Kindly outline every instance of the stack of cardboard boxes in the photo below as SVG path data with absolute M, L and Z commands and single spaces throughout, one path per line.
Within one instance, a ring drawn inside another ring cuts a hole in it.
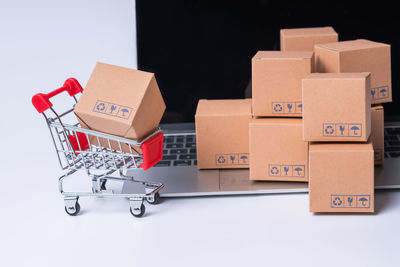
M 281 51 L 260 51 L 252 58 L 252 99 L 236 100 L 200 100 L 196 114 L 196 124 L 198 163 L 199 169 L 222 168 L 250 168 L 250 180 L 265 181 L 288 181 L 309 182 L 310 212 L 374 212 L 374 164 L 383 164 L 383 107 L 377 104 L 391 101 L 390 45 L 364 40 L 338 42 L 338 35 L 331 26 L 321 28 L 293 29 L 281 30 Z

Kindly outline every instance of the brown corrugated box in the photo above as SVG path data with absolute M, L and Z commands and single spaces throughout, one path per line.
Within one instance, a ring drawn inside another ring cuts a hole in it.
M 382 165 L 384 162 L 384 110 L 382 105 L 375 105 L 377 106 L 372 106 L 371 111 L 371 133 L 370 137 L 374 150 L 375 165 Z
M 154 74 L 147 72 L 101 63 L 97 63 L 81 96 L 76 106 L 74 111 L 82 127 L 135 140 L 141 140 L 155 130 L 158 126 L 165 109 L 165 104 L 157 84 Z M 104 140 L 100 138 L 100 143 L 104 146 L 108 147 L 108 143 Z M 118 143 L 112 143 L 111 147 L 115 149 L 119 149 Z M 98 144 L 97 139 L 92 137 L 90 141 L 94 144 Z M 121 148 L 126 152 L 131 152 L 128 147 Z
M 290 51 L 286 52 L 276 51 L 259 51 L 252 59 L 252 86 L 253 116 L 271 116 L 302 117 L 302 105 L 301 80 L 312 72 L 313 52 L 298 52 Z
M 366 143 L 310 143 L 309 150 L 309 171 L 309 199 L 311 212 L 374 212 L 374 161 L 373 148 L 371 142 Z
M 392 98 L 391 71 L 390 45 L 361 39 L 357 40 L 337 42 L 334 43 L 318 44 L 314 48 L 316 64 L 316 72 L 371 72 L 371 95 L 373 104 L 391 102 Z
M 303 141 L 302 136 L 302 120 L 299 118 L 253 118 L 250 123 L 250 180 L 283 181 L 300 181 L 304 182 L 308 181 L 308 142 Z
M 281 29 L 280 34 L 280 51 L 314 51 L 314 45 L 316 44 L 336 42 L 338 41 L 338 35 L 332 27 L 314 27 L 310 28 L 305 28 L 285 29 Z
M 303 80 L 303 136 L 305 141 L 329 141 L 366 142 L 370 136 L 371 128 L 371 98 L 369 94 L 370 86 L 370 73 L 313 73 Z
M 198 169 L 204 169 L 241 168 L 248 168 L 249 164 L 249 123 L 252 117 L 251 104 L 251 99 L 237 99 L 235 100 L 200 100 L 197 107 L 195 118 L 196 130 L 197 151 Z

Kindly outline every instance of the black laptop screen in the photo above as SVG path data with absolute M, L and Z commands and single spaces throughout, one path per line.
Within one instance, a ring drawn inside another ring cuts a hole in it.
M 399 55 L 398 49 L 399 45 L 398 15 L 394 13 L 395 6 L 380 1 L 373 4 L 348 2 L 344 5 L 337 5 L 333 2 L 319 1 L 244 1 L 204 1 L 182 0 L 178 1 L 160 0 L 136 0 L 138 69 L 154 72 L 167 105 L 167 110 L 162 121 L 166 123 L 177 122 L 193 122 L 198 99 L 204 98 L 212 99 L 243 98 L 251 93 L 248 87 L 251 82 L 251 58 L 259 50 L 279 50 L 279 29 L 284 28 L 331 26 L 338 32 L 340 40 L 350 40 L 362 38 L 391 44 L 392 66 L 393 103 L 384 105 L 386 115 L 400 115 L 400 109 L 394 104 L 399 102 L 399 94 L 396 90 L 399 83 L 398 73 Z

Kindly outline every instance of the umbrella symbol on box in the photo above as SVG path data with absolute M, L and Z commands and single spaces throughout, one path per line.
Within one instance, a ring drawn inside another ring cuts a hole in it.
M 239 158 L 245 163 L 247 162 L 248 157 L 245 155 L 244 155 Z
M 360 198 L 359 201 L 361 201 L 362 206 L 366 206 L 366 202 L 370 201 L 366 198 L 364 197 Z
M 298 167 L 294 169 L 297 173 L 299 176 L 300 176 L 303 170 L 302 168 Z
M 125 113 L 128 113 L 130 111 L 128 109 L 124 108 L 120 110 L 123 114 L 121 115 L 124 117 L 125 117 Z
M 385 96 L 387 91 L 386 89 L 381 89 L 380 92 L 383 96 Z
M 298 107 L 298 109 L 299 107 L 302 112 L 302 104 L 299 104 Z
M 354 131 L 354 135 L 357 135 L 357 131 L 359 130 L 359 127 L 355 126 L 351 127 L 350 129 Z

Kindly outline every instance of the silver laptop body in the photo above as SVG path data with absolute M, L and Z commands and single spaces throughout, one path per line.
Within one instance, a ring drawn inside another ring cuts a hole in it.
M 307 183 L 301 182 L 284 182 L 250 181 L 248 169 L 201 170 L 197 170 L 196 147 L 196 137 L 193 123 L 163 124 L 161 127 L 165 135 L 164 144 L 163 159 L 155 166 L 147 171 L 143 171 L 139 169 L 129 171 L 128 175 L 133 175 L 137 180 L 151 181 L 164 183 L 165 186 L 160 193 L 160 197 L 181 197 L 204 196 L 234 195 L 249 194 L 271 194 L 294 193 L 304 193 L 308 192 L 308 187 Z M 375 189 L 400 189 L 400 122 L 392 122 L 390 123 L 385 123 L 385 157 L 383 166 L 375 166 Z M 139 190 L 133 183 L 125 183 L 123 187 L 123 193 L 130 193 Z

